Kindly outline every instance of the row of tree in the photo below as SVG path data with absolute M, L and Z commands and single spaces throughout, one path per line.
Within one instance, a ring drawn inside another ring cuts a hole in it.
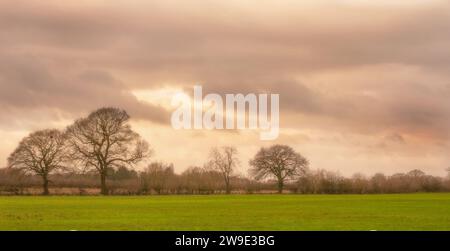
M 419 170 L 414 170 L 406 174 L 397 174 L 390 176 L 377 174 L 369 179 L 359 173 L 350 178 L 346 178 L 336 173 L 323 170 L 310 171 L 308 160 L 289 146 L 283 145 L 274 145 L 270 147 L 262 147 L 250 161 L 249 179 L 236 175 L 236 168 L 240 165 L 236 148 L 229 146 L 212 149 L 203 167 L 191 167 L 180 175 L 175 174 L 173 164 L 153 163 L 140 172 L 133 170 L 139 162 L 150 158 L 152 151 L 147 142 L 131 129 L 128 112 L 115 108 L 102 108 L 92 112 L 89 116 L 77 120 L 63 131 L 50 129 L 34 132 L 23 139 L 8 159 L 8 167 L 0 172 L 0 187 L 21 187 L 37 183 L 33 177 L 40 177 L 43 194 L 49 194 L 49 183 L 53 181 L 52 185 L 56 186 L 55 179 L 60 187 L 93 187 L 100 183 L 101 194 L 106 195 L 113 192 L 108 189 L 107 182 L 114 189 L 119 187 L 135 194 L 160 193 L 209 193 L 220 192 L 231 193 L 232 189 L 249 192 L 273 189 L 273 183 L 278 193 L 282 193 L 286 185 L 292 192 L 307 193 L 380 193 L 434 191 L 448 191 L 448 180 L 428 175 Z
M 76 172 L 85 173 L 94 172 L 100 179 L 101 194 L 108 195 L 107 179 L 114 170 L 129 170 L 126 168 L 135 168 L 138 163 L 150 157 L 152 152 L 147 142 L 131 129 L 129 122 L 130 117 L 126 111 L 116 108 L 101 108 L 91 113 L 88 117 L 79 119 L 62 131 L 54 129 L 50 129 L 33 132 L 22 140 L 8 159 L 8 168 L 18 170 L 25 174 L 37 175 L 42 178 L 43 195 L 49 194 L 50 175 L 57 173 L 71 173 Z M 287 145 L 275 145 L 270 147 L 261 149 L 249 163 L 251 167 L 250 174 L 257 180 L 276 179 L 277 189 L 281 194 L 287 181 L 294 180 L 305 174 L 308 169 L 308 160 Z M 212 149 L 202 175 L 218 175 L 222 179 L 226 193 L 231 193 L 231 182 L 236 168 L 239 164 L 236 148 L 227 146 L 225 147 Z M 173 167 L 155 163 L 146 168 L 148 169 L 140 175 L 143 183 L 160 182 L 162 177 L 173 175 Z M 152 186 L 157 191 L 162 190 L 157 186 Z M 157 181 L 149 177 L 159 176 Z M 188 170 L 192 172 L 197 169 Z
M 450 179 L 428 175 L 418 170 L 413 170 L 407 173 L 399 173 L 387 176 L 380 173 L 370 176 L 356 174 L 351 177 L 345 177 L 335 172 L 324 170 L 308 170 L 305 174 L 296 179 L 285 182 L 284 192 L 307 194 L 340 194 L 401 193 L 424 192 L 450 192 Z M 226 193 L 226 187 L 223 176 L 220 172 L 207 167 L 191 167 L 179 174 L 174 172 L 173 165 L 161 163 L 152 163 L 145 168 L 139 171 L 124 167 L 108 170 L 108 194 L 127 195 L 166 194 L 205 194 Z M 85 173 L 73 172 L 60 172 L 49 175 L 50 185 L 50 192 L 57 194 L 97 194 L 99 190 L 99 174 L 95 171 Z M 25 174 L 16 169 L 0 169 L 0 194 L 39 194 L 42 180 L 39 176 Z M 229 188 L 233 193 L 273 193 L 277 191 L 277 179 L 258 181 L 254 179 L 237 175 L 231 175 L 230 179 Z
M 124 166 L 133 166 L 149 156 L 151 152 L 147 143 L 135 132 L 131 128 L 128 122 L 130 118 L 126 111 L 115 108 L 101 108 L 91 113 L 88 117 L 79 119 L 62 131 L 50 129 L 34 132 L 23 139 L 13 153 L 8 157 L 8 167 L 40 176 L 43 182 L 43 195 L 49 194 L 49 175 L 59 171 L 67 171 L 76 167 L 84 172 L 94 170 L 98 173 L 101 183 L 101 194 L 108 194 L 106 183 L 108 170 Z

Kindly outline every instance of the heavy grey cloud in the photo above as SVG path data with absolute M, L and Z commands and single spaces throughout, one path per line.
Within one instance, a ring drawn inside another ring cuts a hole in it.
M 132 94 L 129 88 L 106 71 L 91 69 L 80 70 L 73 72 L 69 70 L 51 68 L 39 58 L 34 56 L 0 54 L 0 103 L 3 109 L 0 117 L 3 125 L 14 122 L 16 118 L 25 118 L 29 116 L 27 110 L 50 110 L 62 112 L 69 116 L 81 116 L 94 109 L 105 106 L 113 106 L 127 109 L 134 118 L 150 120 L 161 123 L 168 123 L 168 112 L 160 107 L 138 101 Z

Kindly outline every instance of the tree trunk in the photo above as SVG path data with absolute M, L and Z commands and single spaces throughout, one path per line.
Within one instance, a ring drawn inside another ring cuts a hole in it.
M 104 195 L 108 195 L 108 190 L 106 186 L 106 174 L 102 173 L 101 173 L 101 194 Z
M 225 192 L 226 194 L 230 194 L 231 193 L 230 180 L 226 179 L 225 180 Z
M 278 193 L 281 194 L 283 193 L 284 181 L 282 179 L 278 179 Z
M 46 175 L 42 176 L 43 178 L 43 195 L 49 195 L 48 183 L 49 183 L 48 179 Z

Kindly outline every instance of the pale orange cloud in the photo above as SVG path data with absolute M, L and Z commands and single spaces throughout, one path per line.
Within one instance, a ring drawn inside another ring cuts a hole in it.
M 230 93 L 279 93 L 281 104 L 281 134 L 276 143 L 292 144 L 310 159 L 313 167 L 339 170 L 346 175 L 359 171 L 369 173 L 380 171 L 391 173 L 416 168 L 441 175 L 450 162 L 447 152 L 450 142 L 450 73 L 450 3 L 446 1 L 244 1 L 171 1 L 1 1 L 0 7 L 0 134 L 6 143 L 0 146 L 0 164 L 4 165 L 7 154 L 14 148 L 14 142 L 32 130 L 48 127 L 64 128 L 70 121 L 100 106 L 114 105 L 127 109 L 134 118 L 134 126 L 155 147 L 155 158 L 174 163 L 179 172 L 190 165 L 201 165 L 212 146 L 231 144 L 240 148 L 243 165 L 240 170 L 245 174 L 247 160 L 263 145 L 276 142 L 260 142 L 256 132 L 183 131 L 174 133 L 169 124 L 170 114 L 170 89 L 191 92 L 194 84 L 202 84 L 205 92 Z

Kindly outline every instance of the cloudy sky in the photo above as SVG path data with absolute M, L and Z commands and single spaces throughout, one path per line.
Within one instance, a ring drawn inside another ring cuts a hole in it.
M 0 0 L 0 147 L 0 166 L 4 166 L 8 155 L 22 138 L 32 131 L 45 128 L 64 128 L 76 118 L 87 115 L 92 110 L 105 105 L 125 108 L 133 117 L 133 126 L 155 149 L 154 160 L 174 163 L 177 172 L 181 172 L 189 166 L 203 164 L 212 146 L 232 145 L 238 147 L 242 164 L 239 172 L 246 174 L 248 160 L 261 147 L 276 143 L 289 144 L 309 159 L 312 167 L 338 171 L 347 176 L 357 172 L 368 174 L 379 172 L 390 174 L 418 168 L 435 175 L 444 175 L 450 159 L 450 1 L 418 0 L 380 1 L 358 0 L 324 1 L 267 1 L 263 0 L 235 1 L 178 1 L 92 0 L 62 1 Z M 191 94 L 194 84 L 202 84 L 205 93 L 280 93 L 280 135 L 277 140 L 268 142 L 259 141 L 259 131 L 231 131 L 173 130 L 170 124 L 172 94 L 179 91 Z

